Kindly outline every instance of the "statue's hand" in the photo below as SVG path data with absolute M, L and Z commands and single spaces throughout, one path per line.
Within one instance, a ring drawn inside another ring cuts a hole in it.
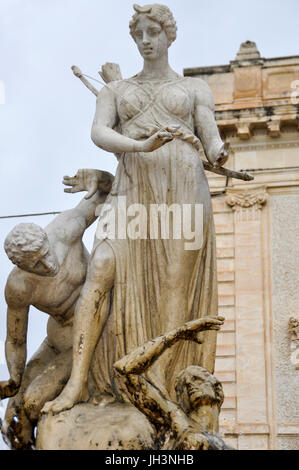
M 102 67 L 101 71 L 99 71 L 99 73 L 102 78 L 105 82 L 106 83 L 110 83 L 110 82 L 123 79 L 119 65 L 115 63 L 110 63 L 106 62 Z
M 229 157 L 229 145 L 228 143 L 224 143 L 221 148 L 218 154 L 214 163 L 214 167 L 220 167 L 224 165 L 227 161 Z
M 72 186 L 69 188 L 65 188 L 64 191 L 68 193 L 74 193 L 84 191 L 88 191 L 88 193 L 85 197 L 85 199 L 89 199 L 99 190 L 105 193 L 109 193 L 114 179 L 113 175 L 107 172 L 93 169 L 79 169 L 77 173 L 74 177 L 64 176 L 63 180 L 63 184 L 67 186 Z
M 9 398 L 15 396 L 19 389 L 20 385 L 15 382 L 15 381 L 11 379 L 7 381 L 0 381 L 0 399 L 4 399 Z
M 144 141 L 139 142 L 139 151 L 144 152 L 151 152 L 161 147 L 167 143 L 173 140 L 178 134 L 178 126 L 168 126 L 161 129 Z
M 201 331 L 210 330 L 219 330 L 225 321 L 224 317 L 215 317 L 217 318 L 209 317 L 203 317 L 192 321 L 188 322 L 179 329 L 179 335 L 181 339 L 193 341 L 201 344 L 201 341 L 198 335 Z

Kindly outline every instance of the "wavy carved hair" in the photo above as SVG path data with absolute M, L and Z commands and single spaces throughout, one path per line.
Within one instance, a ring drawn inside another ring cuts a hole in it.
M 134 4 L 133 7 L 136 13 L 133 16 L 131 20 L 129 26 L 131 35 L 135 41 L 134 35 L 136 26 L 138 19 L 141 14 L 145 14 L 148 18 L 160 24 L 165 32 L 167 37 L 170 45 L 176 38 L 177 26 L 172 13 L 168 7 L 164 5 L 156 4 L 152 4 L 141 6 Z

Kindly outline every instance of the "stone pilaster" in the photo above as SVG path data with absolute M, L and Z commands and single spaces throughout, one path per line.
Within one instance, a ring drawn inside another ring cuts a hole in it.
M 268 444 L 266 366 L 264 328 L 263 267 L 261 212 L 263 207 L 267 201 L 266 187 L 261 187 L 243 191 L 230 190 L 226 197 L 226 204 L 231 207 L 234 213 L 235 253 L 235 301 L 236 323 L 236 376 L 237 424 L 241 429 L 245 425 L 250 428 L 263 427 L 263 433 L 257 433 L 249 437 L 239 436 L 238 443 L 240 449 L 252 448 L 259 449 L 268 449 Z

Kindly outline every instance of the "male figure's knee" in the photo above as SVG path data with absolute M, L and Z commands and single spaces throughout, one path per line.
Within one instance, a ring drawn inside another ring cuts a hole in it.
M 94 281 L 98 282 L 101 281 L 105 284 L 110 284 L 112 277 L 113 279 L 115 268 L 115 263 L 114 254 L 112 250 L 109 246 L 106 246 L 101 249 L 102 245 L 100 245 L 93 255 L 91 259 L 90 264 L 88 269 L 87 278 L 90 281 Z

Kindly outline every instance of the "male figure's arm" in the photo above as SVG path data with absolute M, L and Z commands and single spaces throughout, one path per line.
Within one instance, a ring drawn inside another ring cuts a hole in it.
M 143 377 L 139 375 L 145 372 L 161 355 L 167 349 L 171 347 L 180 340 L 188 340 L 200 343 L 198 336 L 198 332 L 206 330 L 219 330 L 224 321 L 223 317 L 214 318 L 204 317 L 185 324 L 141 345 L 112 365 L 117 373 L 124 377 L 124 381 L 128 394 L 130 400 L 140 411 L 144 413 L 153 424 L 157 425 L 170 426 L 171 422 L 178 428 L 183 429 L 186 427 L 184 415 L 176 404 L 167 399 L 161 392 Z
M 80 212 L 86 221 L 87 227 L 91 225 L 96 220 L 95 211 L 98 205 L 104 202 L 111 189 L 114 179 L 113 175 L 108 172 L 94 169 L 79 169 L 77 173 L 74 177 L 65 176 L 62 183 L 72 187 L 63 189 L 65 192 L 72 193 L 83 191 L 88 191 L 87 195 L 82 200 L 73 210 Z
M 149 420 L 153 424 L 158 427 L 161 426 L 165 428 L 171 426 L 172 415 L 174 415 L 179 411 L 178 406 L 166 398 L 162 392 L 152 384 L 144 377 L 140 375 L 146 371 L 160 356 L 167 349 L 180 339 L 177 329 L 153 339 L 138 347 L 112 365 L 114 369 L 122 378 L 127 391 L 128 397 L 134 406 L 136 406 Z
M 14 396 L 17 392 L 20 386 L 25 367 L 27 354 L 27 332 L 29 305 L 26 301 L 27 294 L 23 290 L 23 280 L 16 275 L 15 267 L 8 279 L 5 290 L 5 296 L 7 304 L 7 333 L 5 347 L 6 360 L 10 376 L 10 380 L 0 382 L 0 398 L 2 399 Z M 20 284 L 20 289 L 18 289 L 18 281 Z
M 63 242 L 68 244 L 82 236 L 84 232 L 97 218 L 95 213 L 97 206 L 104 203 L 112 185 L 114 179 L 113 175 L 107 172 L 93 169 L 80 169 L 74 177 L 65 176 L 62 183 L 71 187 L 65 188 L 64 192 L 72 193 L 88 191 L 87 195 L 72 209 L 64 211 L 53 220 L 47 227 L 47 232 L 55 232 L 56 238 Z
M 136 374 L 140 374 L 144 372 L 162 355 L 164 351 L 172 346 L 180 340 L 187 340 L 196 342 L 200 344 L 201 342 L 198 338 L 198 333 L 202 331 L 211 330 L 219 330 L 224 322 L 224 318 L 222 317 L 213 318 L 208 317 L 204 317 L 188 322 L 183 325 L 153 339 L 138 347 L 112 365 L 121 375 Z

